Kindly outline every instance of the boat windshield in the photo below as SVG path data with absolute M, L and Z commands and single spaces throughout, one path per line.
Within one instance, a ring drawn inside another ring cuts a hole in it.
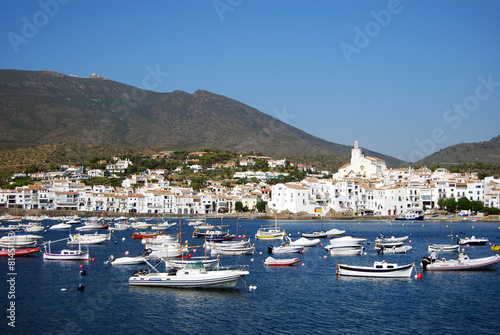
M 185 268 L 188 269 L 201 269 L 205 267 L 201 261 L 197 261 L 195 262 L 186 264 Z

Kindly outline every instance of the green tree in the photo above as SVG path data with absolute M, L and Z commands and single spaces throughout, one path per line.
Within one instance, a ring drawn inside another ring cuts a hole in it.
M 243 203 L 240 201 L 236 201 L 235 204 L 235 209 L 238 213 L 239 212 L 243 211 Z
M 27 174 L 36 173 L 38 170 L 38 166 L 35 164 L 31 164 L 31 165 L 25 168 L 24 173 Z
M 438 199 L 438 206 L 442 209 L 444 209 L 446 206 L 446 202 L 448 199 L 444 197 L 442 197 Z
M 460 210 L 469 210 L 471 207 L 471 202 L 468 198 L 464 197 L 463 197 L 459 199 L 457 203 L 457 208 Z
M 472 201 L 471 203 L 471 207 L 472 211 L 477 212 L 481 212 L 484 207 L 484 203 L 481 201 Z
M 259 212 L 264 212 L 266 208 L 267 204 L 267 202 L 265 201 L 260 201 L 256 203 L 256 207 Z
M 455 212 L 457 207 L 457 201 L 453 198 L 451 198 L 447 200 L 445 204 L 446 209 L 450 212 Z

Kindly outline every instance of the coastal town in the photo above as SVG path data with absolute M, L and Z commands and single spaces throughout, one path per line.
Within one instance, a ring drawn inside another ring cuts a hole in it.
M 297 169 L 308 172 L 303 180 L 291 182 L 275 182 L 284 173 L 272 172 L 287 164 L 286 159 L 276 160 L 269 157 L 246 156 L 237 161 L 213 164 L 212 169 L 223 168 L 232 170 L 236 166 L 252 166 L 257 161 L 265 161 L 268 168 L 265 172 L 249 170 L 234 172 L 231 180 L 241 182 L 231 183 L 215 180 L 207 180 L 202 187 L 194 187 L 194 183 L 188 180 L 187 184 L 179 184 L 165 177 L 168 171 L 160 169 L 149 169 L 122 179 L 120 186 L 102 185 L 87 185 L 84 181 L 91 177 L 114 176 L 127 170 L 132 164 L 131 160 L 114 157 L 112 162 L 107 162 L 105 169 L 89 169 L 85 171 L 82 166 L 68 166 L 57 172 L 39 172 L 29 174 L 34 184 L 0 190 L 0 208 L 24 210 L 40 210 L 123 213 L 178 215 L 215 215 L 223 213 L 233 214 L 241 211 L 272 215 L 287 214 L 319 217 L 328 216 L 401 216 L 413 213 L 429 214 L 441 207 L 439 203 L 440 199 L 460 199 L 465 197 L 473 204 L 481 203 L 483 207 L 499 208 L 500 180 L 493 177 L 479 179 L 476 174 L 452 173 L 442 167 L 433 171 L 425 167 L 417 169 L 407 168 L 395 169 L 387 167 L 385 161 L 374 157 L 365 157 L 357 141 L 352 149 L 350 163 L 344 165 L 334 173 L 327 171 L 317 172 L 313 166 L 297 165 Z M 187 168 L 196 172 L 204 169 L 192 157 L 207 154 L 207 152 L 193 152 Z M 154 156 L 168 155 L 173 152 L 162 152 Z M 180 172 L 183 167 L 179 167 L 172 172 Z M 470 208 L 468 214 L 474 212 L 474 208 Z

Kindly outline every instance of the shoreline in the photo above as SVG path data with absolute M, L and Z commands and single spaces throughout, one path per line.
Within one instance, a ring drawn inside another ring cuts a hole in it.
M 276 216 L 265 214 L 246 213 L 232 214 L 211 214 L 202 216 L 207 219 L 254 219 L 287 221 L 291 220 L 312 221 L 373 221 L 408 222 L 414 222 L 418 220 L 395 220 L 396 216 L 375 216 L 371 215 L 363 216 L 349 216 L 345 215 L 329 216 L 319 216 L 292 214 L 280 214 Z M 125 216 L 138 218 L 145 217 L 149 218 L 153 217 L 172 218 L 196 218 L 200 215 L 187 214 L 143 213 L 130 213 L 97 211 L 51 210 L 28 209 L 0 208 L 0 215 L 9 214 L 13 216 L 36 216 L 45 215 L 51 217 L 75 216 L 84 217 L 100 216 L 105 217 L 121 217 Z M 426 217 L 423 221 L 464 222 L 479 222 L 483 221 L 490 222 L 500 222 L 500 215 L 490 215 L 475 221 L 458 217 L 449 218 L 449 214 L 442 214 L 436 217 Z

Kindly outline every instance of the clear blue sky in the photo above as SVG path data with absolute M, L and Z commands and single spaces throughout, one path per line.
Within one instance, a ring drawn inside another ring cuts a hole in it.
M 358 139 L 360 146 L 409 161 L 415 161 L 440 149 L 458 143 L 487 141 L 500 134 L 500 1 L 334 1 L 252 0 L 168 1 L 43 0 L 39 1 L 1 1 L 0 6 L 0 69 L 49 70 L 88 77 L 92 72 L 116 81 L 143 88 L 149 70 L 158 68 L 163 73 L 156 82 L 146 81 L 155 91 L 166 92 L 181 90 L 191 93 L 201 89 L 233 98 L 322 139 L 351 146 Z

